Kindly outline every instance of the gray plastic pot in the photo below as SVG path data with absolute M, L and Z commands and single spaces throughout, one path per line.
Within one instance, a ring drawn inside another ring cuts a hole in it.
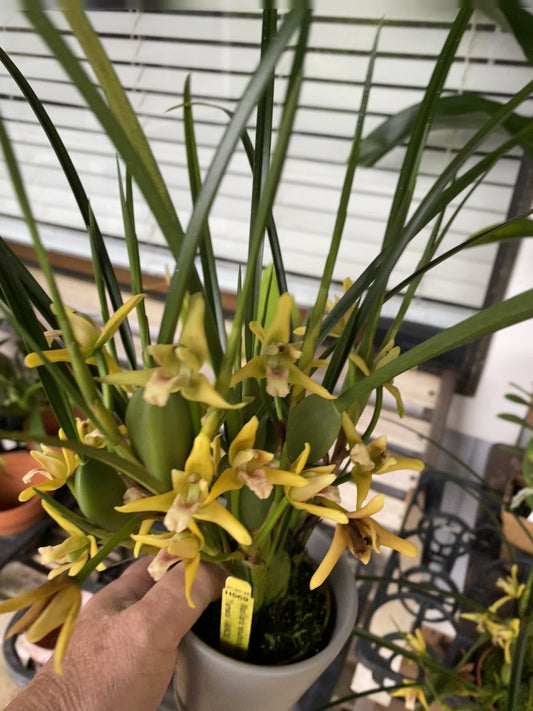
M 331 638 L 327 647 L 311 658 L 291 664 L 276 666 L 262 666 L 246 663 L 226 656 L 207 645 L 192 632 L 185 637 L 179 647 L 175 678 L 175 694 L 179 711 L 233 711 L 244 709 L 256 711 L 288 711 L 333 661 L 341 651 L 353 629 L 357 611 L 357 595 L 353 573 L 343 555 L 328 578 L 335 601 L 336 618 Z M 310 539 L 308 549 L 310 556 L 318 562 L 322 559 L 329 547 L 329 539 L 323 532 L 315 530 Z

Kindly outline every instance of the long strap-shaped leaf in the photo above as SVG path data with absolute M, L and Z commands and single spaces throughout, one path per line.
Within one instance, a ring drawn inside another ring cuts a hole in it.
M 50 308 L 50 298 L 23 263 L 18 259 L 8 244 L 0 236 L 0 274 L 6 273 L 12 279 L 16 279 L 18 283 L 22 286 L 27 297 L 49 325 L 54 329 L 58 327 L 56 319 Z
M 483 97 L 465 92 L 456 96 L 441 97 L 437 105 L 432 125 L 432 129 L 455 127 L 464 125 L 469 128 L 474 128 L 496 114 L 502 107 L 502 103 Z M 410 135 L 415 120 L 420 108 L 420 102 L 393 115 L 382 123 L 362 140 L 360 151 L 360 165 L 369 167 L 373 165 L 390 151 L 398 146 Z M 522 116 L 513 112 L 501 122 L 502 129 L 512 135 L 522 128 L 530 119 L 526 116 Z M 521 142 L 521 146 L 529 153 L 533 154 L 533 140 L 525 138 Z
M 335 402 L 337 408 L 342 411 L 357 399 L 402 373 L 444 353 L 512 325 L 533 318 L 533 290 L 529 290 L 506 300 L 494 304 L 453 326 L 446 329 L 404 353 L 394 360 L 375 371 L 341 395 Z
M 308 321 L 299 365 L 303 370 L 313 358 L 330 287 L 334 269 L 345 226 L 349 202 L 352 190 L 356 168 L 359 163 L 359 155 L 361 140 L 367 109 L 381 25 L 376 34 L 367 70 L 362 98 L 359 110 L 353 139 L 342 189 L 330 246 L 327 257 L 316 300 Z
M 31 236 L 38 262 L 45 278 L 56 309 L 58 322 L 62 332 L 62 337 L 69 354 L 69 359 L 81 394 L 91 411 L 91 418 L 94 423 L 107 438 L 110 446 L 115 448 L 127 458 L 134 458 L 113 417 L 103 405 L 99 392 L 94 383 L 92 374 L 76 340 L 51 267 L 46 254 L 24 185 L 18 164 L 13 149 L 2 120 L 0 120 L 0 141 L 11 180 L 25 221 Z M 58 420 L 72 431 L 72 415 L 64 409 L 65 420 Z M 58 402 L 60 406 L 64 401 L 63 394 L 58 392 Z M 57 406 L 52 401 L 52 407 Z
M 527 218 L 533 211 L 533 209 L 503 222 L 480 231 L 470 237 L 458 245 L 450 249 L 418 268 L 405 279 L 387 292 L 385 296 L 385 302 L 399 293 L 413 281 L 451 257 L 467 248 L 514 239 L 533 236 L 533 220 Z
M 395 240 L 399 232 L 403 227 L 411 202 L 418 173 L 419 164 L 424 150 L 427 138 L 437 107 L 440 95 L 452 63 L 455 57 L 458 45 L 468 25 L 473 10 L 467 9 L 461 9 L 458 14 L 447 37 L 446 41 L 437 61 L 412 128 L 411 134 L 392 204 L 383 242 L 384 246 Z
M 267 231 L 269 242 L 279 293 L 283 293 L 288 291 L 286 274 L 280 245 L 277 230 L 272 212 L 267 223 Z M 253 171 L 255 160 L 255 153 L 252 141 L 246 129 L 244 129 L 241 135 L 241 142 L 247 157 L 251 170 Z M 195 101 L 191 101 L 191 106 L 196 105 L 205 106 L 219 110 L 223 112 L 231 119 L 234 112 L 230 111 L 224 107 L 211 102 Z
M 200 245 L 200 256 L 207 302 L 210 306 L 216 322 L 220 342 L 225 348 L 226 340 L 222 303 L 211 236 L 208 221 L 206 220 Z M 193 203 L 195 203 L 201 190 L 202 182 L 197 149 L 191 98 L 190 75 L 188 75 L 184 87 L 184 128 L 190 189 Z
M 529 98 L 533 91 L 533 80 L 528 83 L 507 102 L 499 107 L 456 155 L 436 180 L 405 227 L 401 240 L 403 245 L 411 239 L 437 214 L 457 195 L 480 175 L 492 166 L 497 159 L 507 153 L 510 149 L 527 141 L 533 141 L 533 123 L 529 120 L 517 127 L 507 140 L 480 160 L 470 169 L 455 179 L 466 162 L 487 137 L 495 131 L 513 112 L 515 108 Z
M 253 109 L 268 83 L 279 58 L 291 39 L 292 35 L 302 22 L 303 11 L 299 9 L 290 12 L 253 75 L 244 93 L 217 149 L 204 181 L 202 188 L 195 205 L 178 259 L 178 268 L 172 279 L 162 320 L 158 341 L 162 343 L 169 342 L 175 330 L 177 320 L 187 288 L 187 278 L 191 270 L 201 237 L 203 228 L 213 202 L 217 193 L 220 182 L 226 170 L 240 136 Z
M 533 125 L 529 121 L 513 123 L 510 138 L 454 181 L 461 168 L 488 135 L 515 115 L 513 110 L 529 97 L 533 89 L 533 82 L 529 82 L 505 104 L 496 106 L 489 112 L 489 118 L 477 132 L 469 140 L 440 175 L 398 237 L 399 241 L 394 246 L 394 252 L 388 260 L 390 270 L 409 242 L 429 221 L 443 210 L 453 199 L 491 167 L 498 159 L 513 147 L 533 141 Z M 355 285 L 342 297 L 329 314 L 321 332 L 321 340 L 325 337 L 345 313 L 356 298 L 363 292 L 361 282 L 356 290 Z M 372 262 L 370 271 L 374 274 L 382 270 L 385 255 L 381 254 Z
M 414 192 L 420 162 L 439 96 L 455 56 L 458 44 L 468 25 L 472 12 L 464 9 L 459 11 L 445 42 L 434 69 L 417 117 L 402 166 L 385 232 L 379 266 L 374 282 L 370 286 L 368 292 L 356 315 L 352 315 L 342 337 L 336 347 L 324 377 L 323 386 L 332 391 L 340 375 L 358 333 L 366 328 L 366 339 L 372 339 L 373 335 L 370 331 L 370 325 L 377 326 L 377 314 L 380 308 L 390 274 L 404 248 L 399 242 Z
M 151 210 L 175 259 L 178 255 L 183 232 L 181 225 L 174 210 L 160 192 L 160 185 L 153 182 L 151 174 L 121 123 L 110 109 L 93 83 L 84 70 L 81 63 L 70 49 L 60 34 L 43 11 L 39 0 L 24 0 L 23 6 L 29 19 L 83 96 L 96 117 L 128 167 Z M 209 351 L 214 362 L 220 359 L 221 348 L 217 338 L 216 330 L 213 326 L 213 316 L 208 308 L 206 312 L 206 320 Z M 190 270 L 188 287 L 193 291 L 202 291 L 203 287 L 194 266 Z
M 242 289 L 239 293 L 227 349 L 217 383 L 217 387 L 223 394 L 228 389 L 232 368 L 237 357 L 237 349 L 243 324 L 246 303 L 253 283 L 253 267 L 260 254 L 261 244 L 265 228 L 270 217 L 286 157 L 297 107 L 302 78 L 302 65 L 306 47 L 310 17 L 310 13 L 306 12 L 301 16 L 300 33 L 295 51 L 276 143 L 271 162 L 257 209 L 256 219 L 250 241 L 249 259 Z M 271 46 L 275 44 L 279 37 L 279 33 Z
M 36 116 L 44 131 L 56 155 L 68 182 L 90 236 L 92 249 L 97 256 L 98 262 L 114 309 L 118 310 L 123 303 L 118 283 L 107 252 L 99 226 L 90 208 L 89 201 L 78 174 L 67 150 L 58 132 L 43 105 L 21 72 L 7 54 L 0 47 L 0 60 L 9 72 Z M 135 362 L 135 351 L 129 323 L 126 321 L 121 324 L 120 331 L 126 355 L 131 364 Z
M 274 71 L 257 106 L 254 158 L 252 169 L 252 192 L 251 196 L 249 233 L 250 239 L 253 233 L 259 203 L 269 167 L 271 151 L 272 126 L 274 95 Z M 249 298 L 246 303 L 245 318 L 246 322 L 258 320 L 258 308 L 263 260 L 264 240 L 262 239 L 261 251 L 253 266 L 254 272 Z M 269 8 L 263 11 L 261 46 L 261 57 L 265 54 L 272 39 L 276 32 L 277 18 L 277 10 Z M 259 344 L 257 337 L 248 329 L 244 332 L 244 340 L 245 356 L 249 360 L 256 354 Z M 250 255 L 250 246 L 249 244 L 248 263 Z
M 156 161 L 142 128 L 125 92 L 105 51 L 98 36 L 91 26 L 85 14 L 76 0 L 61 0 L 61 8 L 75 36 L 79 42 L 105 94 L 108 105 L 129 139 L 146 172 L 150 175 L 151 181 L 160 195 L 168 211 L 173 217 L 179 227 L 179 220 Z
M 158 189 L 153 183 L 151 173 L 147 170 L 144 162 L 118 119 L 111 110 L 83 68 L 80 62 L 64 40 L 60 33 L 43 10 L 39 0 L 25 0 L 23 4 L 27 16 L 39 34 L 48 45 L 53 55 L 60 63 L 76 87 L 82 94 L 96 117 L 126 163 L 152 211 L 174 256 L 177 256 L 179 249 L 178 237 L 184 233 L 174 211 L 169 209 L 167 201 L 163 199 Z

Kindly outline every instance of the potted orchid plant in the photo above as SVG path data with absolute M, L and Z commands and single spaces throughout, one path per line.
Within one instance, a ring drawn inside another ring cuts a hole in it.
M 200 560 L 211 561 L 250 586 L 253 603 L 252 643 L 257 660 L 268 664 L 315 654 L 328 627 L 327 579 L 345 550 L 365 563 L 384 546 L 414 557 L 417 549 L 380 525 L 372 518 L 384 506 L 384 496 L 367 497 L 373 475 L 398 469 L 422 469 L 423 462 L 391 454 L 383 438 L 371 439 L 385 388 L 395 396 L 400 414 L 404 408 L 393 377 L 448 350 L 533 316 L 532 290 L 496 304 L 401 354 L 394 341 L 422 274 L 444 258 L 434 256 L 447 225 L 442 219 L 452 200 L 474 186 L 490 165 L 514 146 L 530 147 L 533 131 L 530 122 L 517 121 L 504 141 L 465 172 L 460 171 L 483 140 L 501 126 L 531 94 L 532 82 L 506 104 L 494 107 L 412 213 L 410 208 L 419 165 L 432 121 L 439 115 L 441 90 L 472 11 L 459 10 L 421 104 L 404 120 L 408 146 L 381 251 L 362 274 L 351 275 L 333 302 L 332 277 L 360 153 L 375 52 L 370 57 L 362 106 L 357 118 L 336 222 L 313 309 L 303 317 L 293 299 L 275 229 L 273 206 L 296 112 L 311 12 L 301 7 L 286 14 L 278 29 L 276 10 L 264 11 L 262 60 L 232 115 L 205 178 L 199 172 L 190 81 L 185 84 L 182 100 L 194 210 L 184 231 L 148 142 L 90 22 L 75 2 L 63 2 L 63 11 L 102 88 L 102 95 L 38 2 L 26 2 L 27 16 L 90 106 L 120 155 L 120 205 L 130 260 L 132 297 L 123 302 L 98 222 L 61 138 L 35 93 L 8 55 L 0 51 L 0 58 L 46 131 L 76 198 L 89 235 L 102 315 L 99 324 L 63 302 L 21 179 L 16 157 L 4 125 L 0 123 L 0 141 L 48 288 L 44 293 L 4 241 L 0 239 L 0 295 L 5 313 L 28 346 L 27 365 L 37 369 L 61 428 L 58 438 L 43 436 L 39 466 L 47 481 L 36 485 L 28 474 L 28 492 L 41 498 L 47 513 L 69 533 L 64 543 L 42 552 L 45 560 L 56 564 L 47 583 L 29 596 L 0 605 L 0 611 L 30 605 L 43 607 L 37 618 L 32 611 L 17 626 L 34 640 L 62 621 L 55 657 L 58 669 L 79 609 L 80 585 L 117 545 L 155 556 L 149 570 L 156 579 L 179 560 L 185 565 L 188 597 Z M 240 141 L 250 157 L 253 187 L 249 250 L 229 328 L 225 321 L 207 217 L 230 158 Z M 161 323 L 147 323 L 132 194 L 133 180 L 143 194 L 179 267 L 171 278 Z M 273 608 L 298 596 L 303 588 L 323 591 L 326 614 L 318 616 L 308 649 L 283 648 L 283 635 L 273 630 Z M 245 129 L 250 116 L 257 108 L 258 126 L 272 112 L 276 64 L 290 42 L 295 42 L 283 111 L 274 147 L 271 131 L 257 131 L 254 146 Z M 433 229 L 417 271 L 403 285 L 390 285 L 390 272 L 412 239 L 431 222 Z M 528 231 L 527 215 L 480 232 L 448 253 Z M 314 568 L 308 568 L 305 550 L 310 534 L 321 520 L 332 524 L 333 536 Z M 378 343 L 376 333 L 382 304 L 403 288 L 404 302 L 385 339 Z M 73 491 L 80 510 L 69 511 L 53 500 L 53 491 L 65 485 Z M 361 433 L 357 421 L 374 392 L 375 412 L 371 426 Z M 350 505 L 340 503 L 339 486 L 349 480 L 356 484 Z M 134 352 L 130 319 L 137 322 L 143 352 Z M 274 264 L 262 263 L 262 246 L 268 234 Z

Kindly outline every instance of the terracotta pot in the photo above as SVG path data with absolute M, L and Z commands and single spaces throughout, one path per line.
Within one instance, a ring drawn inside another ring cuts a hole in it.
M 30 527 L 44 516 L 40 498 L 36 496 L 23 503 L 18 501 L 18 494 L 28 486 L 23 480 L 24 475 L 30 470 L 37 466 L 36 462 L 26 450 L 3 453 L 0 458 L 0 535 L 11 535 L 22 531 Z M 42 483 L 47 480 L 44 476 L 36 475 L 32 481 L 35 484 Z
M 291 664 L 276 666 L 262 666 L 246 663 L 226 656 L 210 647 L 191 632 L 184 639 L 179 647 L 175 678 L 175 692 L 176 702 L 180 711 L 232 711 L 251 708 L 255 711 L 288 711 L 333 661 L 342 649 L 353 629 L 357 610 L 357 596 L 353 574 L 347 561 L 343 556 L 328 579 L 335 602 L 336 618 L 331 638 L 327 647 L 313 657 Z M 329 546 L 329 540 L 321 531 L 314 531 L 307 550 L 315 561 L 321 560 Z

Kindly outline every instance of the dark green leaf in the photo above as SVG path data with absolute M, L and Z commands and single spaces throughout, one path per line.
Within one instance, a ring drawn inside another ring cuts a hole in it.
M 41 125 L 56 155 L 68 182 L 90 236 L 92 250 L 97 259 L 99 268 L 105 281 L 113 307 L 116 311 L 123 303 L 118 283 L 106 249 L 100 229 L 90 207 L 88 198 L 80 179 L 68 152 L 52 121 L 41 102 L 25 78 L 7 54 L 0 47 L 0 59 L 13 78 Z M 125 351 L 130 363 L 135 362 L 135 352 L 129 324 L 125 321 L 120 327 L 120 331 Z
M 466 92 L 456 96 L 443 97 L 438 100 L 432 125 L 432 129 L 461 128 L 480 128 L 487 119 L 495 115 L 502 107 L 501 103 L 476 95 Z M 362 140 L 359 160 L 361 165 L 372 166 L 386 154 L 401 144 L 410 134 L 421 105 L 416 104 L 392 116 L 381 124 Z M 500 123 L 503 130 L 512 135 L 519 131 L 530 121 L 529 117 L 520 115 L 513 112 Z M 533 139 L 529 136 L 524 136 L 520 141 L 520 145 L 531 155 L 533 155 Z
M 344 410 L 353 402 L 403 372 L 453 349 L 466 344 L 502 329 L 533 317 L 533 290 L 529 290 L 491 306 L 457 324 L 446 329 L 404 353 L 391 362 L 380 368 L 346 391 L 335 401 L 340 412 Z

